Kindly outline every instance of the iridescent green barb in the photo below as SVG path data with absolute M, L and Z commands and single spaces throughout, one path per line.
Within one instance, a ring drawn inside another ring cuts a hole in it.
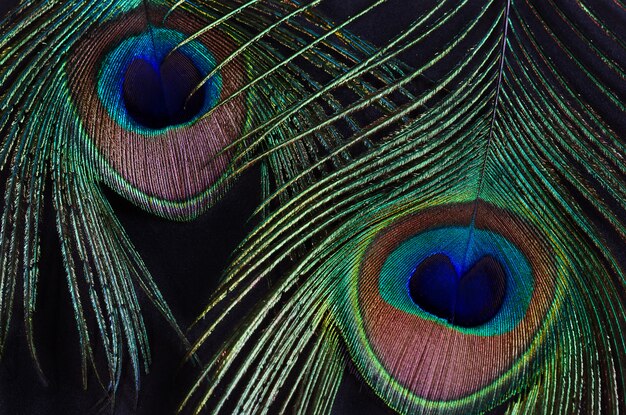
M 377 395 L 400 414 L 452 414 L 483 413 L 498 409 L 505 413 L 617 413 L 623 410 L 626 360 L 623 247 L 626 242 L 626 175 L 624 131 L 624 7 L 623 3 L 496 0 L 480 2 L 438 2 L 386 44 L 373 50 L 300 100 L 288 105 L 251 134 L 261 140 L 311 101 L 364 76 L 378 65 L 393 64 L 408 52 L 417 54 L 419 64 L 333 113 L 323 115 L 318 125 L 326 126 L 354 113 L 427 75 L 434 83 L 343 140 L 327 154 L 321 154 L 268 197 L 265 207 L 317 167 L 367 140 L 369 149 L 307 182 L 268 215 L 241 245 L 222 285 L 196 323 L 207 327 L 191 351 L 198 351 L 241 312 L 244 316 L 227 342 L 218 347 L 180 408 L 198 413 L 270 413 L 303 408 L 301 402 L 321 400 L 322 393 L 300 370 L 323 367 L 331 392 L 342 377 L 346 355 Z M 294 134 L 287 142 L 299 142 L 317 131 L 317 125 Z M 329 413 L 329 406 L 310 405 L 307 413 Z M 327 337 L 339 332 L 347 354 Z M 251 311 L 242 306 L 261 296 Z M 263 155 L 267 156 L 282 147 L 279 142 Z M 333 346 L 319 354 L 321 341 Z

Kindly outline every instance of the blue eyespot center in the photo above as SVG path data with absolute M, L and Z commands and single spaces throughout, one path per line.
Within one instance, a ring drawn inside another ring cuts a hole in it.
M 160 129 L 185 123 L 194 119 L 202 109 L 205 98 L 205 89 L 201 88 L 194 92 L 195 87 L 202 81 L 202 75 L 191 59 L 179 51 L 175 51 L 161 62 L 153 62 L 141 57 L 134 59 L 127 68 L 123 84 L 123 97 L 128 115 L 138 123 L 148 128 Z
M 217 61 L 205 45 L 198 40 L 194 40 L 179 46 L 188 36 L 174 30 L 162 28 L 154 28 L 124 40 L 106 55 L 102 62 L 98 76 L 97 90 L 100 101 L 111 117 L 124 129 L 149 136 L 160 134 L 165 131 L 191 125 L 215 106 L 219 99 L 222 91 L 222 78 L 221 71 L 216 71 Z M 216 72 L 195 92 L 196 87 L 212 72 Z
M 444 254 L 435 254 L 422 261 L 416 268 L 409 280 L 409 293 L 412 300 L 422 309 L 436 316 L 447 320 L 451 324 L 462 327 L 474 327 L 482 325 L 494 318 L 502 306 L 506 292 L 506 274 L 502 265 L 491 255 L 483 256 L 468 270 L 460 276 L 450 258 Z

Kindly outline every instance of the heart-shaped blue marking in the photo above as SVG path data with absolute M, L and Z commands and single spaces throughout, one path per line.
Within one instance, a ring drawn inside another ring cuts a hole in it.
M 128 113 L 139 123 L 149 128 L 160 129 L 168 126 L 181 124 L 190 121 L 201 111 L 205 96 L 205 92 L 203 88 L 191 95 L 195 87 L 202 81 L 202 76 L 190 58 L 176 50 L 162 62 L 154 62 L 141 58 L 135 59 L 129 66 L 126 72 L 123 87 L 124 99 Z
M 506 292 L 506 275 L 502 265 L 493 257 L 489 255 L 483 256 L 468 270 L 459 276 L 450 258 L 444 254 L 435 254 L 423 260 L 416 268 L 409 281 L 409 293 L 413 301 L 422 309 L 438 317 L 446 319 L 452 324 L 463 327 L 473 327 L 481 325 L 491 320 L 498 312 L 503 304 Z

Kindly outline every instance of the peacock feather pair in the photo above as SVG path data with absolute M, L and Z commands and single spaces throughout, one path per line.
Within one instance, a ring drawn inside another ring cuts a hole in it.
M 0 345 L 5 343 L 16 302 L 21 302 L 30 351 L 37 363 L 33 326 L 39 277 L 40 229 L 44 187 L 51 186 L 57 226 L 79 337 L 84 380 L 94 361 L 94 347 L 105 350 L 110 390 L 120 384 L 124 356 L 129 356 L 137 385 L 142 367 L 150 365 L 149 343 L 137 296 L 146 295 L 178 334 L 190 357 L 208 355 L 180 411 L 219 413 L 329 413 L 346 369 L 355 366 L 361 379 L 390 407 L 402 414 L 533 413 L 618 413 L 626 408 L 625 270 L 626 206 L 625 120 L 626 6 L 618 1 L 539 1 L 528 0 L 442 1 L 426 3 L 415 19 L 377 47 L 359 39 L 351 30 L 392 1 L 379 0 L 356 6 L 351 17 L 335 22 L 321 13 L 331 0 L 63 1 L 24 1 L 7 17 L 0 29 L 0 162 L 5 175 L 4 204 L 0 230 Z M 263 219 L 235 251 L 217 292 L 207 294 L 208 307 L 194 324 L 204 332 L 189 342 L 103 192 L 106 186 L 151 213 L 172 220 L 192 220 L 211 209 L 245 170 L 260 165 L 263 200 L 256 213 Z M 231 334 L 217 347 L 210 340 L 224 330 Z

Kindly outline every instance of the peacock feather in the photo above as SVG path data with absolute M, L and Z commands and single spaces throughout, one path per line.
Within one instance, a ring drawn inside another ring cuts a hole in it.
M 51 187 L 57 228 L 80 340 L 80 353 L 85 383 L 89 366 L 96 366 L 93 350 L 103 348 L 107 362 L 110 391 L 117 388 L 123 368 L 122 357 L 127 350 L 138 386 L 140 369 L 149 365 L 149 345 L 136 288 L 147 296 L 179 335 L 183 346 L 188 343 L 175 317 L 112 208 L 103 190 L 106 186 L 148 212 L 172 220 L 192 220 L 210 208 L 248 167 L 260 165 L 263 177 L 258 185 L 266 194 L 287 186 L 277 201 L 284 202 L 320 175 L 353 159 L 350 151 L 334 152 L 351 135 L 362 128 L 354 114 L 330 122 L 326 113 L 337 113 L 346 103 L 359 101 L 376 89 L 374 83 L 392 84 L 403 75 L 401 64 L 391 63 L 362 70 L 370 78 L 345 76 L 349 69 L 373 52 L 371 45 L 345 34 L 313 9 L 321 0 L 304 5 L 289 1 L 217 1 L 179 2 L 127 0 L 95 2 L 80 0 L 22 1 L 0 26 L 0 165 L 5 173 L 4 206 L 0 231 L 0 352 L 7 338 L 17 291 L 21 291 L 28 344 L 39 371 L 33 325 L 40 269 L 40 228 L 45 186 Z M 387 97 L 369 99 L 368 106 L 378 114 L 388 114 L 395 106 Z M 325 80 L 344 76 L 341 90 L 322 87 Z M 328 154 L 329 166 L 313 165 L 319 154 Z M 401 97 L 412 96 L 401 87 Z
M 322 90 L 340 89 L 347 80 L 362 76 L 361 68 L 402 60 L 412 63 L 394 83 L 383 84 L 362 99 L 365 104 L 385 97 L 398 104 L 304 169 L 300 176 L 368 139 L 368 149 L 312 181 L 271 211 L 240 246 L 220 288 L 196 323 L 205 329 L 191 351 L 212 355 L 180 408 L 198 413 L 329 413 L 346 368 L 354 365 L 362 379 L 389 407 L 402 414 L 535 413 L 619 413 L 625 409 L 626 356 L 624 287 L 626 228 L 626 174 L 624 130 L 625 7 L 621 2 L 498 0 L 490 1 L 431 2 L 416 19 L 342 75 L 329 80 Z M 393 101 L 394 92 L 425 77 L 432 83 L 416 90 L 410 101 Z M 321 119 L 331 121 L 354 114 L 360 107 L 357 102 Z M 233 334 L 218 347 L 211 341 L 224 329 Z M 266 206 L 288 189 L 289 183 L 268 196 Z M 314 128 L 297 136 L 306 137 Z

